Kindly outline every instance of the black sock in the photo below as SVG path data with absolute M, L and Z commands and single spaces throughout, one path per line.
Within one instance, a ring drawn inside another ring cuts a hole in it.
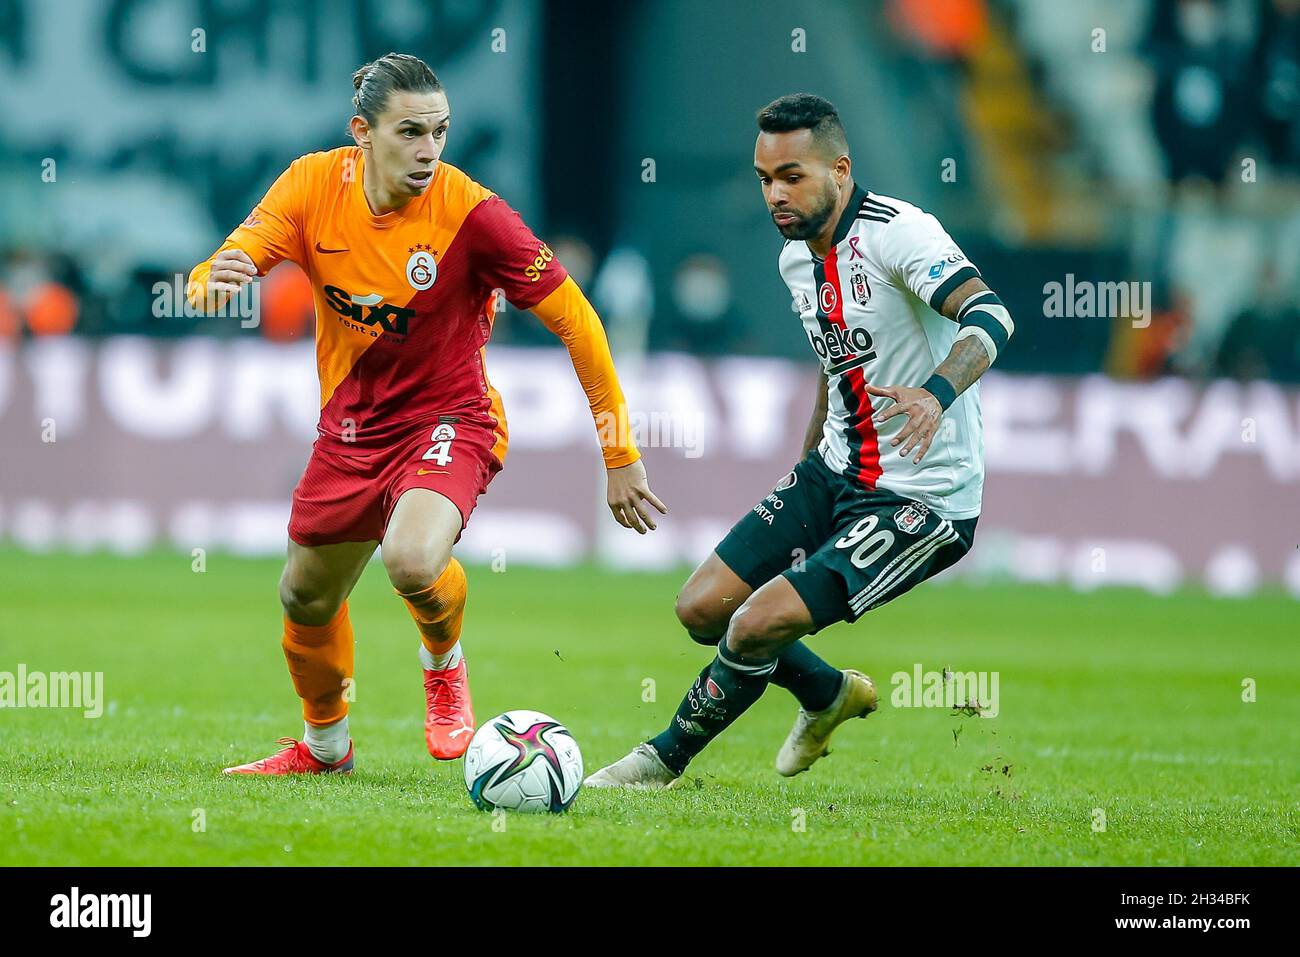
M 820 711 L 829 707 L 842 688 L 843 674 L 818 656 L 801 641 L 796 641 L 781 652 L 777 666 L 771 677 L 771 683 L 790 690 L 806 711 Z
M 669 769 L 680 775 L 695 756 L 760 697 L 777 663 L 746 659 L 728 650 L 724 639 L 719 643 L 717 656 L 699 675 L 677 710 L 667 729 L 649 742 Z

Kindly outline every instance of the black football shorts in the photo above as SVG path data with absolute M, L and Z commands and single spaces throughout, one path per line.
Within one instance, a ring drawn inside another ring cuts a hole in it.
M 957 562 L 972 547 L 977 519 L 948 520 L 925 505 L 887 491 L 864 489 L 831 470 L 815 448 L 733 527 L 715 550 L 721 560 L 754 590 L 781 574 L 789 580 L 812 613 L 814 632 L 840 620 L 852 622 L 871 609 L 889 601 Z

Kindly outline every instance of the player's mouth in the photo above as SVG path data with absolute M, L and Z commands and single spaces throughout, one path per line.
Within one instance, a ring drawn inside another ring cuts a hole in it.
M 778 212 L 772 214 L 774 222 L 779 226 L 788 226 L 798 221 L 799 217 L 795 214 Z
M 424 170 L 410 173 L 406 176 L 407 183 L 415 190 L 420 191 L 424 189 L 431 180 L 433 174 L 433 170 Z

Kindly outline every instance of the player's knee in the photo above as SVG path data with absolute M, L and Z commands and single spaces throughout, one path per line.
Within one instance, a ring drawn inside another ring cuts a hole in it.
M 425 549 L 413 548 L 386 549 L 382 557 L 390 582 L 399 593 L 413 593 L 426 589 L 435 582 L 446 568 L 450 559 L 450 554 L 434 554 Z
M 675 612 L 678 619 L 693 640 L 702 644 L 715 644 L 726 628 L 726 619 L 720 620 L 716 611 L 700 592 L 687 586 L 677 597 L 675 605 Z
M 726 633 L 727 646 L 732 652 L 747 658 L 770 658 L 780 649 L 780 637 L 777 617 L 761 604 L 746 601 L 733 616 Z
M 804 632 L 797 614 L 770 598 L 750 598 L 733 614 L 726 633 L 727 647 L 733 652 L 744 657 L 763 659 L 775 657 L 787 645 L 801 637 Z
M 294 580 L 287 575 L 280 580 L 279 595 L 284 614 L 298 624 L 318 626 L 328 624 L 338 612 L 341 605 L 341 598 L 325 589 Z

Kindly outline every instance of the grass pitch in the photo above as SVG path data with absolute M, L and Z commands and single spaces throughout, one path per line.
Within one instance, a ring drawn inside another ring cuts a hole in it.
M 494 816 L 474 810 L 464 790 L 461 763 L 435 764 L 424 751 L 416 630 L 377 562 L 368 567 L 349 605 L 357 636 L 356 701 L 351 710 L 358 769 L 351 778 L 226 779 L 220 767 L 270 754 L 279 735 L 301 736 L 300 713 L 279 648 L 278 562 L 209 555 L 206 573 L 192 573 L 189 556 L 28 555 L 0 550 L 0 672 L 101 671 L 104 677 L 105 714 L 89 720 L 76 710 L 0 709 L 0 864 L 767 865 L 1300 864 L 1300 657 L 1296 653 L 1297 602 L 1279 593 L 1239 602 L 1186 591 L 1165 599 L 1121 590 L 1085 595 L 1044 587 L 926 584 L 852 626 L 840 625 L 811 640 L 831 662 L 871 673 L 883 694 L 879 713 L 840 729 L 833 754 L 796 779 L 780 779 L 771 766 L 797 707 L 786 691 L 775 687 L 691 767 L 685 790 L 647 795 L 584 791 L 563 817 Z M 673 598 L 686 573 L 622 575 L 587 568 L 565 571 L 472 568 L 464 638 L 479 720 L 513 708 L 541 709 L 569 725 L 591 771 L 661 729 L 710 652 L 691 643 L 672 617 Z M 890 676 L 922 669 L 998 672 L 999 716 L 990 719 L 890 704 Z M 1243 701 L 1243 680 L 1253 679 L 1257 701 Z

